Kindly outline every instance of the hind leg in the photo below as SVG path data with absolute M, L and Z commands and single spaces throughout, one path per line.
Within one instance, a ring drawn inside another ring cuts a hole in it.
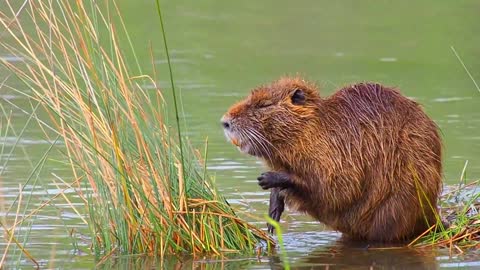
M 367 236 L 368 240 L 382 242 L 399 242 L 411 240 L 429 228 L 435 221 L 432 211 L 426 208 L 422 208 L 418 202 L 412 203 L 412 195 L 405 196 L 405 194 L 397 193 L 388 199 L 377 209 L 372 221 Z M 406 198 L 410 198 L 407 204 Z

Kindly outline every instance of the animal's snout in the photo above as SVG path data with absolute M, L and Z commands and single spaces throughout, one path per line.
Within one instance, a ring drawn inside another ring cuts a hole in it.
M 230 129 L 231 123 L 230 125 L 230 121 L 222 121 L 222 125 L 224 129 Z
M 230 118 L 224 116 L 223 118 L 222 116 L 221 123 L 224 129 L 229 130 L 231 127 L 232 126 L 231 119 L 228 119 Z

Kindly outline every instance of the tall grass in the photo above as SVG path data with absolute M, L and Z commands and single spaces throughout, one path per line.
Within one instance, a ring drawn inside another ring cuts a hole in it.
M 31 92 L 17 91 L 40 102 L 48 110 L 53 127 L 64 140 L 66 156 L 71 166 L 74 179 L 81 179 L 76 189 L 85 203 L 92 236 L 93 248 L 96 255 L 104 256 L 116 253 L 128 254 L 215 253 L 253 251 L 261 239 L 271 243 L 270 238 L 262 231 L 237 217 L 223 196 L 217 192 L 201 163 L 202 157 L 181 139 L 180 129 L 176 129 L 179 137 L 166 125 L 167 108 L 161 90 L 155 80 L 137 70 L 133 71 L 126 61 L 125 48 L 120 46 L 119 40 L 125 38 L 130 42 L 119 11 L 114 1 L 106 1 L 102 6 L 96 1 L 56 1 L 30 0 L 19 16 L 11 2 L 7 0 L 8 14 L 0 14 L 0 24 L 9 37 L 0 41 L 1 46 L 11 54 L 24 59 L 24 64 L 15 64 L 3 61 L 4 65 L 22 80 Z

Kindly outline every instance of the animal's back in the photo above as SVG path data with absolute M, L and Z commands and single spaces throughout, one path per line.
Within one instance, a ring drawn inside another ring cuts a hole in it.
M 325 100 L 322 118 L 329 127 L 322 140 L 326 140 L 328 150 L 320 149 L 328 155 L 324 158 L 337 161 L 329 165 L 326 177 L 331 190 L 322 191 L 341 196 L 348 193 L 346 203 L 318 211 L 312 208 L 307 211 L 334 228 L 355 239 L 363 239 L 383 241 L 391 241 L 407 239 L 419 233 L 435 223 L 436 201 L 441 190 L 441 144 L 436 125 L 423 111 L 417 103 L 401 95 L 398 91 L 373 83 L 362 83 L 343 88 L 329 98 Z M 357 189 L 353 192 L 338 190 L 343 188 Z M 337 198 L 329 196 L 334 202 Z

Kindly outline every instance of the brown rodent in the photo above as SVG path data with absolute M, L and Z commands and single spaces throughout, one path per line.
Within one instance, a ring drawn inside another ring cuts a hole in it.
M 417 236 L 436 223 L 437 200 L 441 192 L 442 174 L 442 145 L 436 124 L 428 117 L 417 103 L 403 96 L 396 90 L 374 83 L 359 83 L 342 88 L 328 98 L 320 98 L 315 85 L 298 78 L 285 77 L 266 85 L 255 88 L 246 99 L 232 106 L 222 119 L 227 138 L 243 152 L 263 159 L 270 171 L 263 173 L 258 179 L 262 189 L 272 189 L 271 195 L 270 216 L 278 221 L 282 213 L 284 200 L 289 208 L 309 214 L 323 223 L 340 232 L 348 239 L 387 242 L 405 241 Z

